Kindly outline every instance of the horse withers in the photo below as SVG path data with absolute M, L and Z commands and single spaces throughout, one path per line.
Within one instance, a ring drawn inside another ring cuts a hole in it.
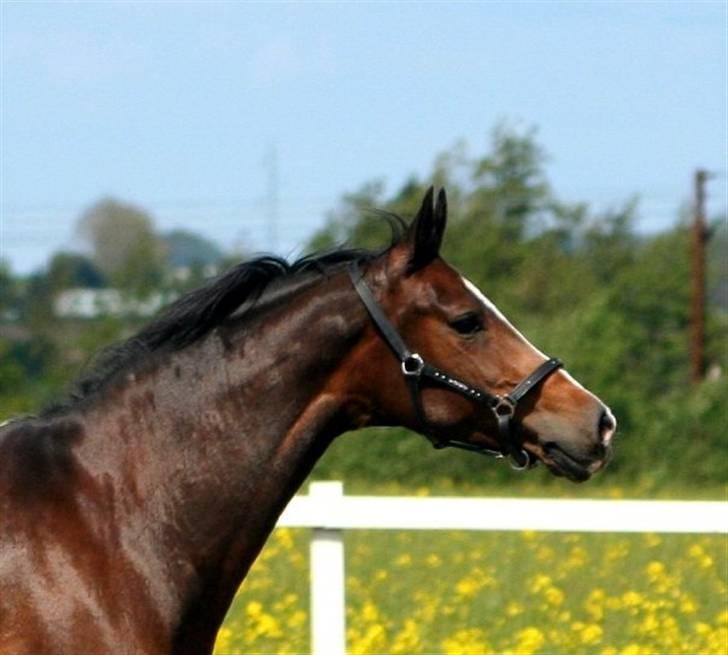
M 344 431 L 371 425 L 399 425 L 422 433 L 437 447 L 451 446 L 509 458 L 523 469 L 540 460 L 554 473 L 581 482 L 606 465 L 616 424 L 606 405 L 530 344 L 477 288 L 441 259 L 439 252 L 446 224 L 446 194 L 429 191 L 416 218 L 385 251 L 339 250 L 289 263 L 269 256 L 246 262 L 179 300 L 131 339 L 106 351 L 63 400 L 34 417 L 14 421 L 0 428 L 0 652 L 4 655 L 69 655 L 81 652 L 145 655 L 210 653 L 230 602 L 285 506 L 333 439 Z

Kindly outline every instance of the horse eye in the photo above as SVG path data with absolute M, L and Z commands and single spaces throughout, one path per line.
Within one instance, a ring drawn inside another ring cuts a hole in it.
M 474 313 L 469 313 L 457 318 L 450 323 L 451 327 L 461 335 L 473 335 L 485 329 L 481 316 L 473 312 Z

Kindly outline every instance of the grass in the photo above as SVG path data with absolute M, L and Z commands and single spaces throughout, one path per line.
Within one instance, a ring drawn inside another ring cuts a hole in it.
M 438 653 L 453 655 L 577 653 L 606 655 L 689 654 L 724 655 L 728 650 L 728 538 L 724 536 L 450 532 L 440 531 L 351 531 L 346 534 L 347 651 L 352 655 Z M 216 655 L 243 653 L 309 653 L 308 594 L 308 530 L 277 529 L 235 599 L 217 642 Z M 377 494 L 405 492 L 393 488 L 357 491 Z M 604 495 L 631 496 L 636 494 L 623 491 Z

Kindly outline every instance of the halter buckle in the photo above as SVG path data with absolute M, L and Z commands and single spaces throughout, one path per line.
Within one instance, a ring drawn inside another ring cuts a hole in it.
M 404 376 L 419 376 L 423 371 L 425 364 L 423 359 L 418 353 L 412 353 L 401 361 L 401 369 Z

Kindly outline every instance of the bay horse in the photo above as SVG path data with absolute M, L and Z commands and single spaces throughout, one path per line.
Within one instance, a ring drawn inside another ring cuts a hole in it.
M 438 447 L 451 446 L 510 457 L 522 469 L 540 460 L 554 473 L 581 482 L 606 465 L 616 424 L 607 406 L 527 341 L 474 285 L 461 276 L 438 256 L 448 214 L 445 193 L 429 190 L 414 221 L 382 253 L 342 249 L 290 263 L 268 256 L 244 263 L 178 300 L 133 338 L 107 351 L 62 402 L 0 428 L 0 652 L 4 655 L 62 655 L 84 653 L 201 655 L 209 652 L 233 597 L 283 509 L 332 440 L 342 432 L 370 425 L 404 426 L 423 434 Z

